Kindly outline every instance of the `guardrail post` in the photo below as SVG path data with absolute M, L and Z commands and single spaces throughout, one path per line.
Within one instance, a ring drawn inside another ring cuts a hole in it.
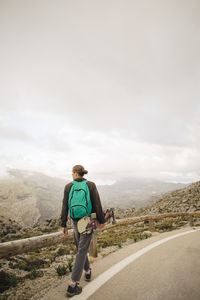
M 107 223 L 111 223 L 111 218 L 108 218 Z
M 93 233 L 92 236 L 92 237 L 89 248 L 89 255 L 93 257 L 97 257 L 98 256 L 97 249 L 97 235 Z
M 194 220 L 192 215 L 190 215 L 189 218 L 189 224 L 190 226 L 194 226 Z
M 155 224 L 153 219 L 150 219 L 149 222 L 149 231 L 153 232 L 154 230 L 155 232 Z

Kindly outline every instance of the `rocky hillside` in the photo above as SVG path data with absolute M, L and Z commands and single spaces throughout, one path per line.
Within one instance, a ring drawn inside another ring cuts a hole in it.
M 47 233 L 51 233 L 60 230 L 61 226 L 60 222 L 60 218 L 48 219 L 47 219 L 40 224 L 36 224 L 33 226 L 21 225 L 14 220 L 10 219 L 11 218 L 8 219 L 0 214 L 0 243 L 15 240 L 26 238 L 34 236 L 38 236 Z
M 25 225 L 30 226 L 36 223 L 44 221 L 45 219 L 57 217 L 61 210 L 61 205 L 63 194 L 64 187 L 66 183 L 64 180 L 50 177 L 38 172 L 28 172 L 19 170 L 9 169 L 10 178 L 6 179 L 0 181 L 0 205 L 1 215 L 5 218 L 14 220 L 21 225 Z
M 182 189 L 180 189 L 167 193 L 160 197 L 159 198 L 156 202 L 146 207 L 139 210 L 135 213 L 136 215 L 157 214 L 167 213 L 174 212 L 191 212 L 200 211 L 200 181 L 193 183 L 186 187 Z

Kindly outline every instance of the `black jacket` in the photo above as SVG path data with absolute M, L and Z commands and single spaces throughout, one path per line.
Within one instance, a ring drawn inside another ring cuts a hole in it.
M 92 212 L 96 212 L 97 218 L 97 219 L 101 225 L 102 224 L 106 222 L 103 211 L 99 194 L 96 186 L 94 182 L 90 181 L 88 181 L 87 184 L 89 188 L 90 193 L 90 197 L 92 204 Z M 66 185 L 64 189 L 64 193 L 62 206 L 61 215 L 61 225 L 62 227 L 66 227 L 66 223 L 68 219 L 68 198 L 70 190 L 73 184 L 71 181 L 70 183 L 66 184 Z M 81 177 L 74 180 L 79 181 L 87 180 L 85 178 Z

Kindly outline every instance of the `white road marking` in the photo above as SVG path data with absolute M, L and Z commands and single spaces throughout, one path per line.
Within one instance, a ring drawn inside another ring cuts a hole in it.
M 152 249 L 168 241 L 181 236 L 197 231 L 200 231 L 200 227 L 198 230 L 196 227 L 194 231 L 194 229 L 181 233 L 162 239 L 151 244 L 131 255 L 122 260 L 111 267 L 92 281 L 86 286 L 83 289 L 82 293 L 73 297 L 73 299 L 81 300 L 85 300 L 87 299 L 94 293 L 105 283 L 112 277 L 119 272 L 129 264 L 138 258 Z

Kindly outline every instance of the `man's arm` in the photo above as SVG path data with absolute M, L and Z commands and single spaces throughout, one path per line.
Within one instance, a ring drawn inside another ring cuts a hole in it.
M 63 201 L 62 203 L 61 218 L 61 227 L 67 227 L 66 224 L 66 223 L 68 219 L 68 198 L 69 192 L 67 186 L 67 184 L 64 189 Z
M 106 221 L 104 217 L 104 213 L 102 207 L 100 197 L 96 186 L 94 182 L 93 183 L 90 191 L 90 195 L 92 204 L 94 211 L 95 213 L 96 211 L 97 218 L 100 224 L 104 224 Z

